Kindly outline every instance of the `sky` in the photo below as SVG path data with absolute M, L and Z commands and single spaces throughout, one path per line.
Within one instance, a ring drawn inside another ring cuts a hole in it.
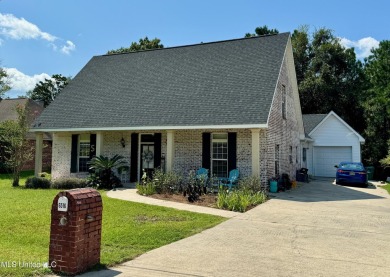
M 358 58 L 362 59 L 370 54 L 370 49 L 378 46 L 380 41 L 390 39 L 390 22 L 387 15 L 390 10 L 390 1 L 386 0 L 329 0 L 325 1 L 307 0 L 284 1 L 246 0 L 235 1 L 225 0 L 150 0 L 146 1 L 118 0 L 69 0 L 65 1 L 47 0 L 0 0 L 0 67 L 6 70 L 12 90 L 6 93 L 6 97 L 22 96 L 34 88 L 36 83 L 55 74 L 74 77 L 94 55 L 104 55 L 109 50 L 130 46 L 131 42 L 147 36 L 151 39 L 157 37 L 165 47 L 176 46 L 239 38 L 244 37 L 245 33 L 253 32 L 256 27 L 266 25 L 270 28 L 275 28 L 282 32 L 292 32 L 300 26 L 308 25 L 311 31 L 323 27 L 331 29 L 345 47 L 354 47 Z

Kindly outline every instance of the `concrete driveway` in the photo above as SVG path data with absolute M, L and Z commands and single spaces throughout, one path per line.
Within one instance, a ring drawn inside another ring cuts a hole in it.
M 334 185 L 331 180 L 317 180 L 289 192 L 274 194 L 270 201 L 246 213 L 231 219 L 213 228 L 191 237 L 149 252 L 131 261 L 110 270 L 85 274 L 85 276 L 287 276 L 390 276 L 390 198 L 385 190 L 372 186 L 368 188 L 358 188 Z

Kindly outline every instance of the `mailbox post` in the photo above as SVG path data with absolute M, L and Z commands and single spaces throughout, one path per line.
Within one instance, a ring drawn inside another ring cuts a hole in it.
M 68 275 L 75 275 L 83 272 L 100 262 L 101 229 L 102 217 L 102 200 L 98 191 L 88 188 L 65 191 L 58 193 L 53 202 L 51 214 L 51 225 L 49 255 L 49 264 L 53 272 L 58 273 L 64 273 Z

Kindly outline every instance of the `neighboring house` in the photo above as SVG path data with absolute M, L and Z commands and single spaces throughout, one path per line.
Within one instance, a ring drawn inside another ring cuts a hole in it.
M 334 166 L 343 161 L 361 162 L 361 150 L 360 146 L 365 142 L 364 138 L 336 114 L 332 111 L 328 114 L 304 114 L 303 119 L 306 136 L 306 140 L 302 144 L 302 166 L 309 168 L 309 174 L 314 176 L 329 177 L 335 177 L 336 169 Z
M 43 105 L 32 100 L 27 98 L 7 99 L 0 99 L 0 123 L 9 120 L 18 120 L 17 106 L 25 107 L 28 111 L 28 120 L 30 124 L 41 114 L 44 109 Z M 49 170 L 51 166 L 51 134 L 46 133 L 43 138 L 44 142 L 43 155 L 43 170 Z M 35 134 L 30 132 L 29 132 L 26 137 L 29 142 L 31 147 L 35 149 Z M 23 169 L 26 170 L 30 170 L 34 169 L 35 161 L 34 158 L 28 161 L 27 161 Z M 4 163 L 5 159 L 4 158 L 4 149 L 0 149 L 0 163 Z
M 53 154 L 52 177 L 85 176 L 88 169 L 88 161 L 95 155 L 112 156 L 117 153 L 125 157 L 130 165 L 129 180 L 138 181 L 143 169 L 150 170 L 159 167 L 187 175 L 190 170 L 202 167 L 209 169 L 211 174 L 225 178 L 230 170 L 238 168 L 242 177 L 253 175 L 260 176 L 263 183 L 277 174 L 288 173 L 294 179 L 296 169 L 300 167 L 300 139 L 304 139 L 304 132 L 290 36 L 288 32 L 281 34 L 135 52 L 123 54 L 95 56 L 87 64 L 41 115 L 32 129 L 40 140 L 41 132 L 53 133 Z

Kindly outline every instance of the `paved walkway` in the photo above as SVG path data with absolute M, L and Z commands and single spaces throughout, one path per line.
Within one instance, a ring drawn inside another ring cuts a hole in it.
M 234 217 L 217 226 L 190 237 L 148 252 L 135 259 L 112 269 L 84 274 L 83 276 L 223 276 L 384 276 L 390 276 L 390 198 L 385 190 L 372 186 L 368 188 L 357 188 L 338 186 L 326 180 L 312 182 L 292 191 L 278 194 L 271 200 L 247 212 Z
M 135 202 L 167 207 L 172 208 L 194 212 L 214 215 L 221 216 L 227 218 L 231 218 L 239 215 L 239 213 L 235 212 L 206 207 L 189 204 L 175 202 L 171 201 L 156 199 L 149 197 L 143 196 L 138 194 L 134 188 L 119 188 L 116 190 L 107 192 L 107 196 L 114 198 L 119 199 Z

